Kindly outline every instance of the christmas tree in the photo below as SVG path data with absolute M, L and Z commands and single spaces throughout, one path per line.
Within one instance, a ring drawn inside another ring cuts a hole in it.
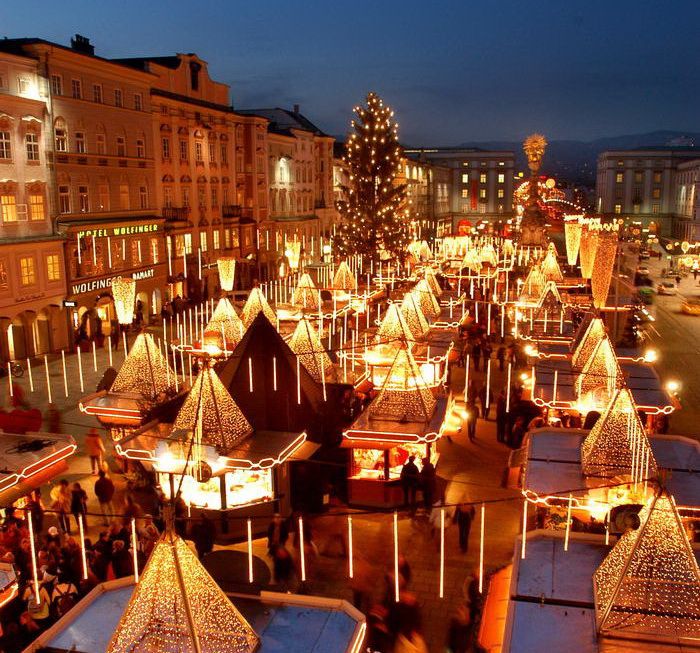
M 353 132 L 348 137 L 344 159 L 350 170 L 350 185 L 345 189 L 347 199 L 338 203 L 341 220 L 334 242 L 339 255 L 360 255 L 368 261 L 377 261 L 381 250 L 392 256 L 403 258 L 410 241 L 406 207 L 406 186 L 397 182 L 401 165 L 402 151 L 398 141 L 397 124 L 393 119 L 393 112 L 374 92 L 367 95 L 367 106 L 359 106 L 354 109 L 358 119 L 352 121 Z

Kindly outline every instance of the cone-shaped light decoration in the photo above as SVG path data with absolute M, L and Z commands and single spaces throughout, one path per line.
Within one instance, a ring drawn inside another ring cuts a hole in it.
M 399 349 L 386 378 L 378 395 L 369 407 L 370 415 L 376 418 L 391 418 L 399 420 L 420 421 L 428 421 L 434 412 L 436 401 L 411 353 L 409 349 Z
M 639 513 L 640 526 L 623 534 L 594 574 L 594 589 L 598 632 L 605 634 L 630 637 L 657 642 L 659 646 L 649 645 L 655 650 L 661 650 L 662 646 L 658 639 L 669 640 L 670 648 L 677 648 L 682 641 L 697 642 L 700 637 L 700 570 L 672 497 L 662 490 Z
M 577 370 L 581 370 L 585 365 L 595 350 L 598 344 L 606 335 L 606 330 L 602 319 L 598 317 L 594 317 L 589 321 L 581 335 L 577 337 L 578 341 L 574 350 L 572 357 L 572 367 Z M 584 329 L 583 324 L 580 329 Z
M 535 303 L 538 301 L 546 284 L 547 280 L 544 275 L 539 264 L 534 264 L 531 268 L 521 290 L 520 300 Z
M 121 367 L 117 376 L 111 388 L 111 392 L 137 392 L 150 401 L 157 399 L 162 392 L 175 392 L 174 380 L 175 376 L 164 356 L 153 340 L 152 336 L 147 333 L 141 333 L 137 337 Z
M 217 265 L 221 289 L 226 292 L 232 291 L 234 286 L 235 276 L 236 259 L 233 257 L 221 257 L 217 259 Z
M 275 326 L 276 318 L 275 313 L 270 306 L 265 296 L 259 287 L 253 287 L 250 292 L 241 314 L 241 319 L 246 330 L 261 310 L 271 323 Z
M 205 345 L 210 343 L 215 344 L 221 349 L 225 349 L 231 351 L 240 340 L 245 330 L 242 322 L 231 303 L 227 298 L 223 297 L 219 301 L 211 317 L 204 330 L 204 335 Z
M 607 402 L 611 399 L 616 389 L 622 387 L 624 380 L 617 358 L 607 334 L 597 344 L 591 356 L 584 366 L 576 381 L 577 393 L 580 398 L 591 392 L 595 393 L 603 389 L 607 394 Z
M 437 279 L 435 271 L 431 267 L 426 267 L 424 274 L 425 279 L 427 280 L 433 293 L 437 297 L 441 296 L 442 291 L 440 285 Z
M 250 424 L 212 367 L 207 366 L 201 371 L 173 423 L 173 432 L 178 431 L 194 432 L 198 425 L 198 420 L 201 420 L 201 442 L 216 447 L 219 452 L 224 453 L 231 450 L 242 440 L 249 436 L 253 430 Z
M 422 340 L 427 334 L 430 329 L 430 327 L 415 297 L 412 293 L 407 293 L 404 297 L 401 307 L 401 311 L 413 336 L 414 340 Z
M 313 311 L 317 311 L 319 307 L 319 292 L 309 274 L 304 272 L 299 279 L 297 286 L 294 291 L 292 300 L 292 304 L 304 310 Z
M 481 260 L 473 249 L 469 249 L 465 254 L 462 260 L 461 267 L 462 269 L 466 269 L 465 268 L 471 272 L 478 274 L 482 268 Z
M 169 530 L 156 543 L 142 575 L 112 636 L 106 653 L 252 653 L 258 648 L 259 638 L 228 597 L 223 592 L 182 539 Z
M 636 482 L 657 476 L 657 465 L 630 390 L 622 387 L 617 392 L 603 414 L 594 425 L 581 446 L 581 460 L 583 475 L 611 478 L 618 476 L 629 476 Z
M 541 271 L 544 276 L 546 281 L 554 281 L 555 283 L 559 283 L 563 281 L 563 276 L 557 258 L 557 250 L 553 243 L 550 243 L 548 247 L 547 252 L 540 266 Z
M 421 279 L 411 292 L 416 296 L 416 297 L 423 313 L 428 319 L 433 320 L 437 319 L 440 315 L 441 311 L 439 303 L 437 299 L 430 288 L 430 286 L 426 279 Z
M 347 292 L 354 292 L 357 288 L 357 281 L 348 264 L 343 260 L 339 265 L 335 273 L 333 280 L 333 290 L 341 290 Z
M 136 282 L 133 278 L 120 276 L 112 279 L 112 292 L 115 309 L 119 323 L 123 325 L 128 325 L 132 323 L 134 318 L 134 307 L 136 291 Z
M 613 271 L 616 262 L 617 244 L 618 240 L 617 225 L 605 225 L 603 229 L 599 231 L 597 241 L 597 246 L 594 264 L 591 277 L 591 286 L 594 308 L 601 309 L 606 305 Z
M 583 223 L 580 244 L 580 262 L 582 277 L 585 279 L 591 279 L 596 253 L 599 228 L 599 224 L 595 221 L 591 220 L 587 220 Z
M 332 368 L 332 362 L 321 342 L 317 332 L 312 323 L 307 318 L 302 318 L 298 323 L 290 341 L 289 346 L 294 353 L 298 355 L 301 362 L 314 379 L 318 382 L 322 382 L 322 370 L 324 375 L 328 373 Z
M 384 318 L 377 332 L 377 339 L 380 343 L 393 344 L 400 344 L 401 341 L 414 341 L 413 335 L 407 324 L 399 304 L 391 303 L 388 308 Z
M 571 266 L 575 265 L 578 259 L 581 240 L 582 229 L 581 218 L 584 216 L 578 215 L 566 215 L 564 218 L 565 238 L 566 242 L 567 262 Z

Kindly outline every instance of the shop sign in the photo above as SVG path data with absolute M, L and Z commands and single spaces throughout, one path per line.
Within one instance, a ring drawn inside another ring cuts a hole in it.
M 159 228 L 159 224 L 155 223 L 150 224 L 119 226 L 104 228 L 82 230 L 77 233 L 77 239 L 92 237 L 115 237 L 149 233 L 157 232 Z
M 76 295 L 91 292 L 111 287 L 113 279 L 123 275 L 116 275 L 111 277 L 91 280 L 75 283 L 71 285 L 71 291 L 73 295 Z M 155 273 L 155 268 L 148 268 L 148 269 L 136 271 L 131 274 L 131 277 L 137 280 L 141 280 L 154 277 Z

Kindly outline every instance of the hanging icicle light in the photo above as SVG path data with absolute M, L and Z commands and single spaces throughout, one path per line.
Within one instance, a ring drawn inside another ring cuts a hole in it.
M 564 221 L 567 259 L 568 264 L 572 266 L 576 264 L 579 255 L 579 251 L 581 243 L 582 229 L 583 226 L 581 222 L 583 216 L 579 215 L 564 215 Z
M 132 323 L 134 316 L 134 309 L 136 290 L 136 281 L 132 278 L 119 276 L 112 280 L 112 292 L 115 308 L 117 314 L 118 322 L 123 325 L 127 325 Z
M 582 277 L 585 279 L 591 279 L 595 258 L 599 229 L 599 223 L 591 220 L 586 220 L 583 225 L 580 243 L 580 258 Z
M 595 308 L 600 309 L 604 307 L 607 301 L 613 269 L 616 261 L 617 244 L 618 240 L 617 225 L 605 225 L 603 229 L 598 233 L 596 250 L 591 278 L 591 288 L 593 297 L 593 301 Z
M 217 259 L 217 266 L 219 274 L 220 285 L 223 291 L 229 292 L 233 290 L 235 275 L 235 269 L 236 259 L 233 257 L 221 257 Z

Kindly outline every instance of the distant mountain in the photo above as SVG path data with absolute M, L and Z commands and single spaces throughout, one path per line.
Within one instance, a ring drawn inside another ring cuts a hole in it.
M 542 169 L 544 174 L 555 175 L 563 180 L 578 184 L 595 185 L 596 161 L 600 152 L 617 149 L 630 149 L 651 146 L 693 145 L 698 148 L 698 155 L 700 159 L 700 133 L 662 130 L 643 134 L 636 134 L 602 138 L 593 141 L 553 140 L 548 143 Z M 522 142 L 510 141 L 473 141 L 461 144 L 457 147 L 490 149 L 511 150 L 516 153 L 516 169 L 525 171 L 528 167 L 522 150 Z

